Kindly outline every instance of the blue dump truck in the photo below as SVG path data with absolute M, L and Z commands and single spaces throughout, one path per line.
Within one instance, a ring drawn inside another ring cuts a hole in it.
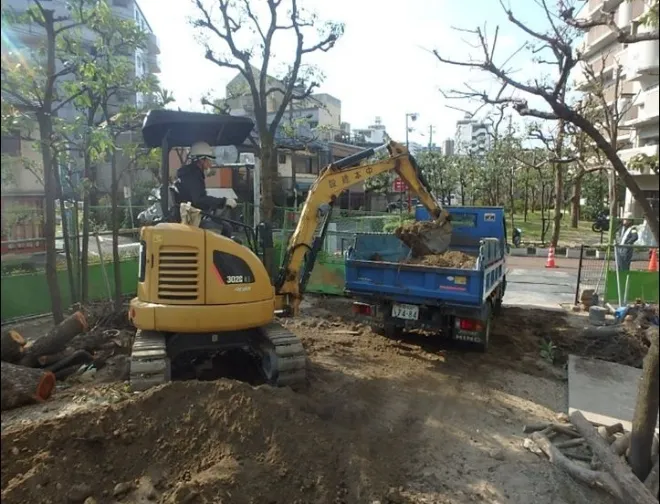
M 475 207 L 448 207 L 447 211 L 451 214 L 453 230 L 449 252 L 461 252 L 473 258 L 474 267 L 453 268 L 409 263 L 410 249 L 393 234 L 375 233 L 357 234 L 354 245 L 346 253 L 346 291 L 354 300 L 353 311 L 367 323 L 380 330 L 390 337 L 395 337 L 404 330 L 420 329 L 442 333 L 449 338 L 468 343 L 485 352 L 488 346 L 493 316 L 500 311 L 506 287 L 506 270 L 505 255 L 507 246 L 505 217 L 503 208 Z M 430 220 L 429 214 L 424 207 L 417 207 L 415 217 L 419 221 Z

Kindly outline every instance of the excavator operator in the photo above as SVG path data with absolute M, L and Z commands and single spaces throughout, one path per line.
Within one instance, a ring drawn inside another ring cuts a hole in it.
M 220 198 L 208 195 L 206 191 L 205 178 L 212 166 L 212 161 L 215 157 L 210 145 L 205 142 L 196 142 L 191 147 L 189 156 L 190 162 L 177 170 L 177 177 L 174 183 L 175 195 L 175 217 L 180 221 L 179 204 L 185 202 L 190 202 L 192 206 L 206 212 L 212 213 L 225 207 L 234 209 L 238 203 L 232 198 Z M 222 224 L 208 219 L 202 219 L 200 227 L 221 232 L 224 236 L 231 237 L 232 231 L 231 226 L 227 223 Z

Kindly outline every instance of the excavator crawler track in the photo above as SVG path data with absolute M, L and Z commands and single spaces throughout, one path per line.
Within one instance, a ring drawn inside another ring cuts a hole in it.
M 143 391 L 161 384 L 171 381 L 171 365 L 170 360 L 167 354 L 166 339 L 165 335 L 159 332 L 138 330 L 136 333 L 130 360 L 130 385 L 132 390 L 137 391 Z
M 301 341 L 292 333 L 276 322 L 254 330 L 250 346 L 259 355 L 263 374 L 268 383 L 274 386 L 281 387 L 289 386 L 294 389 L 300 388 L 306 384 L 307 380 L 306 370 L 307 364 L 305 351 Z M 130 381 L 131 389 L 135 391 L 142 391 L 169 382 L 171 378 L 171 362 L 168 356 L 166 338 L 165 334 L 159 332 L 138 330 L 135 337 L 130 362 Z
M 268 382 L 272 385 L 280 387 L 288 386 L 294 389 L 300 388 L 307 384 L 307 364 L 306 353 L 301 341 L 292 333 L 278 323 L 274 322 L 266 326 L 259 328 L 259 332 L 254 349 L 259 353 L 262 359 L 262 370 Z

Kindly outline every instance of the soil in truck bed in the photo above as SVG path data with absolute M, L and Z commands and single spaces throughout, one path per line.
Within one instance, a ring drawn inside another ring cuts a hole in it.
M 407 264 L 413 264 L 437 267 L 465 269 L 472 269 L 475 267 L 477 259 L 474 257 L 459 251 L 449 251 L 442 254 L 432 254 L 421 257 L 405 259 L 403 262 Z

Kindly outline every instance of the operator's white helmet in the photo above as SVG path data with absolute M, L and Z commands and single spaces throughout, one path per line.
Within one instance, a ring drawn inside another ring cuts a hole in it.
M 214 159 L 215 155 L 211 147 L 208 143 L 204 142 L 196 142 L 191 146 L 190 155 L 193 158 L 206 157 Z

